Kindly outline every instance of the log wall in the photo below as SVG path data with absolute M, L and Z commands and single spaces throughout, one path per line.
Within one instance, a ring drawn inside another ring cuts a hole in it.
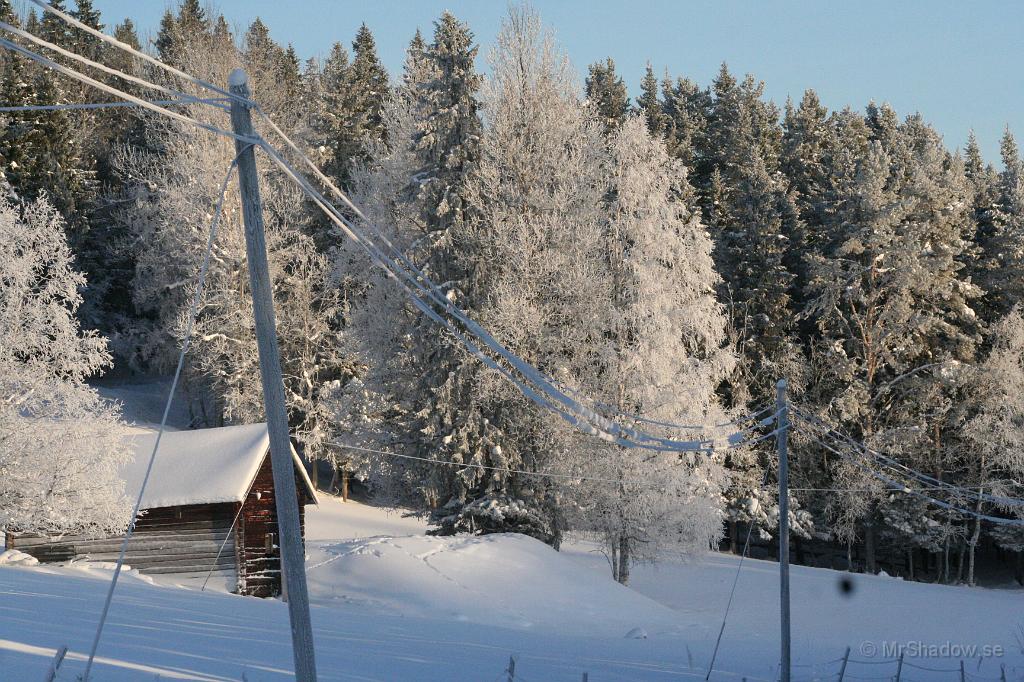
M 235 574 L 235 533 L 229 533 L 238 506 L 236 502 L 147 510 L 139 519 L 127 549 L 125 563 L 143 573 L 159 574 L 166 573 L 205 575 L 213 567 L 218 575 Z M 45 537 L 26 535 L 9 536 L 9 547 L 28 553 L 43 562 L 60 562 L 72 560 L 117 561 L 124 536 L 92 538 L 83 536 Z M 216 555 L 226 537 L 227 541 L 219 559 Z
M 239 519 L 238 538 L 239 593 L 262 597 L 277 596 L 281 590 L 280 549 L 276 510 L 276 501 L 270 456 L 268 454 L 257 473 Z M 300 526 L 304 540 L 304 505 L 310 501 L 304 487 L 297 480 Z

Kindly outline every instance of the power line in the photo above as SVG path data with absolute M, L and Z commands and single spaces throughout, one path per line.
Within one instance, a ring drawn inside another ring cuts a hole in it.
M 983 514 L 977 511 L 960 507 L 935 498 L 901 484 L 897 481 L 867 466 L 860 466 L 861 470 L 889 486 L 886 490 L 908 494 L 919 498 L 934 505 L 944 509 L 1001 525 L 1014 526 L 1024 526 L 1024 519 L 1010 519 Z M 842 452 L 815 436 L 808 434 L 811 439 L 827 449 L 845 459 L 850 460 L 850 454 Z
M 135 103 L 139 106 L 176 120 L 246 143 L 254 143 L 258 140 L 243 137 L 212 125 L 201 122 L 189 117 L 154 104 L 96 80 L 86 75 L 57 63 L 50 59 L 15 43 L 5 38 L 0 38 L 0 45 L 15 51 L 44 66 L 127 101 Z
M 458 468 L 468 468 L 491 471 L 495 472 L 564 480 L 609 483 L 622 483 L 643 486 L 651 484 L 651 480 L 597 477 L 534 471 L 492 466 L 469 462 L 457 462 L 410 455 L 338 442 L 334 442 L 333 445 L 344 449 L 406 460 L 417 461 L 440 466 L 448 466 Z M 773 431 L 755 440 L 762 440 L 774 437 L 778 431 Z
M 1015 498 L 988 494 L 981 491 L 952 484 L 911 468 L 893 458 L 878 452 L 827 424 L 821 419 L 803 412 L 794 406 L 793 411 L 798 417 L 818 427 L 836 439 L 844 441 L 864 456 L 869 457 L 879 462 L 883 466 L 909 476 L 929 485 L 933 485 L 938 488 L 943 488 L 967 497 L 979 498 L 998 506 L 1024 506 L 1024 500 Z
M 13 112 L 80 110 L 135 107 L 139 106 L 133 102 L 119 101 L 114 102 L 92 103 L 70 103 L 66 104 L 9 106 L 0 107 L 0 113 Z M 159 106 L 185 106 L 200 103 L 226 109 L 221 99 L 202 99 L 190 98 L 188 99 L 146 100 L 151 104 Z
M 0 28 L 8 32 L 23 38 L 39 46 L 53 51 L 75 61 L 126 81 L 151 89 L 156 90 L 180 99 L 192 99 L 198 102 L 199 98 L 187 95 L 108 66 L 78 54 L 5 22 L 0 22 Z
M 222 96 L 251 106 L 256 105 L 253 101 L 208 82 L 186 73 L 95 29 L 62 11 L 41 0 L 29 0 L 46 12 L 53 14 L 69 24 L 97 38 L 103 42 L 119 49 L 133 56 L 202 88 L 210 90 Z
M 738 418 L 720 425 L 694 424 L 690 425 L 651 420 L 638 415 L 628 414 L 612 406 L 598 402 L 562 384 L 512 355 L 495 339 L 466 313 L 452 303 L 441 289 L 399 249 L 388 238 L 363 212 L 299 147 L 272 119 L 265 111 L 257 110 L 270 127 L 311 170 L 316 177 L 359 218 L 368 226 L 408 272 L 407 276 L 415 289 L 426 295 L 438 307 L 461 322 L 468 331 L 514 366 L 535 384 L 542 386 L 550 396 L 554 390 L 562 397 L 554 396 L 560 403 L 570 399 L 567 394 L 583 397 L 587 402 L 611 409 L 617 416 L 637 422 L 647 423 L 680 430 L 708 430 L 736 425 L 763 413 L 772 407 L 766 407 L 750 416 Z M 340 212 L 318 192 L 322 210 L 327 211 L 328 205 L 334 214 L 332 218 L 349 237 L 358 242 L 353 233 L 359 233 L 363 240 L 368 239 Z M 589 408 L 582 408 L 599 420 L 608 421 L 606 417 Z M 521 367 L 518 363 L 527 364 L 532 372 Z M 292 175 L 299 175 L 293 168 Z M 583 407 L 573 401 L 577 408 Z M 394 267 L 398 265 L 388 259 Z

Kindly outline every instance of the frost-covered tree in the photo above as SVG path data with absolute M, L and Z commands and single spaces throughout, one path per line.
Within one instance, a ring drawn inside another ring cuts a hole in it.
M 820 377 L 813 391 L 822 410 L 857 439 L 889 452 L 914 468 L 940 472 L 948 469 L 955 450 L 941 438 L 950 425 L 952 396 L 958 385 L 958 367 L 973 356 L 976 333 L 976 318 L 970 304 L 979 292 L 966 278 L 962 259 L 970 224 L 962 169 L 943 151 L 937 134 L 914 117 L 901 126 L 888 107 L 869 109 L 867 129 L 847 117 L 839 130 L 845 150 L 835 156 L 828 194 L 834 205 L 827 229 L 831 239 L 809 257 L 809 309 L 820 334 L 814 345 L 815 368 Z M 852 493 L 835 496 L 831 502 L 836 537 L 851 541 L 863 532 L 871 570 L 880 497 Z M 871 487 L 862 471 L 842 463 L 834 473 L 837 487 L 861 490 Z
M 622 412 L 675 423 L 718 423 L 728 420 L 716 391 L 737 360 L 727 346 L 725 312 L 714 297 L 718 279 L 711 256 L 711 242 L 703 228 L 684 169 L 647 130 L 645 119 L 632 115 L 609 140 L 609 170 L 603 257 L 608 269 L 599 273 L 610 300 L 600 302 L 605 346 L 595 360 L 598 366 L 584 379 L 593 394 Z M 583 441 L 579 447 L 581 472 L 619 483 L 584 482 L 575 491 L 579 528 L 597 532 L 606 545 L 614 577 L 625 585 L 633 561 L 654 559 L 666 547 L 676 551 L 702 551 L 718 539 L 722 529 L 719 503 L 726 481 L 720 459 L 703 454 L 659 454 Z
M 1019 498 L 1021 491 L 1020 481 L 1024 478 L 1024 319 L 1019 308 L 1014 308 L 1009 314 L 994 324 L 990 331 L 991 352 L 977 368 L 971 382 L 970 403 L 977 413 L 963 427 L 964 444 L 969 450 L 966 473 L 960 483 L 978 491 L 1004 498 Z M 975 585 L 975 552 L 980 538 L 981 521 L 973 518 L 967 539 L 968 555 L 967 583 Z M 1019 552 L 1022 539 L 1021 529 L 1007 526 L 994 533 L 997 542 L 1005 548 Z M 990 508 L 978 499 L 965 501 L 977 511 L 986 513 Z M 1020 507 L 1007 507 L 995 511 L 1020 516 Z
M 981 236 L 985 267 L 982 273 L 986 292 L 986 308 L 991 310 L 990 317 L 1002 316 L 1011 308 L 1024 300 L 1024 288 L 1021 283 L 1024 276 L 1024 164 L 1021 160 L 1017 144 L 1008 128 L 1001 139 L 1001 155 L 1004 168 L 995 182 L 993 201 L 984 210 Z
M 110 364 L 105 340 L 94 333 L 82 331 L 75 316 L 85 279 L 74 267 L 60 216 L 44 197 L 20 207 L 0 197 L 0 429 L 0 526 L 8 531 L 57 534 L 117 532 L 127 525 L 130 510 L 117 469 L 129 456 L 117 407 L 103 401 L 83 380 Z

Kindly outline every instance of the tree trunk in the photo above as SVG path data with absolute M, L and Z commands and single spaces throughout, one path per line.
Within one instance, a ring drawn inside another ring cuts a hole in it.
M 339 468 L 337 462 L 332 462 L 332 477 L 328 489 L 332 494 L 338 491 Z
M 620 584 L 624 585 L 628 585 L 630 574 L 630 554 L 629 539 L 624 535 L 619 537 L 619 567 L 617 579 Z
M 968 575 L 967 580 L 969 586 L 974 587 L 976 583 L 975 569 L 976 549 L 980 535 L 980 528 L 981 522 L 980 518 L 975 518 L 974 529 L 968 545 Z M 980 508 L 980 497 L 978 504 Z
M 957 577 L 955 582 L 958 584 L 962 581 L 964 562 L 964 556 L 965 554 L 962 542 L 958 547 Z
M 343 469 L 341 477 L 341 488 L 342 498 L 344 502 L 347 502 L 349 498 L 349 472 Z
M 908 548 L 906 555 L 906 565 L 908 574 L 908 578 L 911 582 L 915 580 L 915 565 L 914 548 Z
M 1015 562 L 1014 571 L 1015 579 L 1018 583 L 1020 585 L 1024 586 L 1024 560 L 1022 560 L 1024 553 L 1017 551 L 1015 554 Z
M 729 519 L 729 532 L 730 552 L 733 554 L 738 554 L 738 544 L 737 539 L 738 525 L 735 519 Z
M 846 569 L 849 573 L 853 571 L 852 546 L 852 542 L 847 541 L 846 554 L 847 564 Z
M 947 535 L 945 542 L 943 553 L 942 581 L 945 585 L 949 583 L 950 575 L 949 557 L 950 551 L 950 539 Z
M 609 543 L 610 553 L 610 562 L 613 580 L 618 582 L 619 578 L 619 571 L 618 548 L 616 542 L 613 541 Z
M 872 574 L 877 573 L 877 569 L 875 551 L 875 537 L 874 526 L 870 524 L 865 526 L 864 532 L 865 548 L 865 571 Z

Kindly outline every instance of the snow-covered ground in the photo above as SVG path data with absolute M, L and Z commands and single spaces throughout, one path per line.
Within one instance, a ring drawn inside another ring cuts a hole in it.
M 591 680 L 703 679 L 735 573 L 736 557 L 714 554 L 687 563 L 672 561 L 634 568 L 632 590 L 610 581 L 605 559 L 588 543 L 573 543 L 560 554 L 531 539 L 515 535 L 445 538 L 426 537 L 422 521 L 352 502 L 345 504 L 325 496 L 319 508 L 309 508 L 308 575 L 321 680 L 495 680 L 514 655 L 519 680 L 579 680 L 585 671 Z M 844 573 L 796 567 L 793 571 L 794 680 L 834 679 L 846 645 L 853 649 L 846 679 L 894 676 L 896 663 L 882 663 L 890 643 L 908 646 L 902 679 L 959 680 L 960 658 L 970 679 L 998 678 L 1003 664 L 1009 680 L 1024 678 L 1024 591 L 971 589 L 909 583 L 885 577 L 855 576 L 851 593 L 838 589 Z M 118 588 L 94 680 L 287 680 L 291 666 L 286 606 L 278 601 L 247 598 L 150 579 L 129 571 Z M 40 680 L 56 648 L 66 645 L 72 650 L 58 680 L 72 680 L 80 673 L 110 573 L 109 567 L 30 566 L 19 562 L 0 566 L 0 680 Z M 777 565 L 750 560 L 744 564 L 713 678 L 775 679 L 778 654 Z M 932 647 L 947 657 L 914 657 Z

